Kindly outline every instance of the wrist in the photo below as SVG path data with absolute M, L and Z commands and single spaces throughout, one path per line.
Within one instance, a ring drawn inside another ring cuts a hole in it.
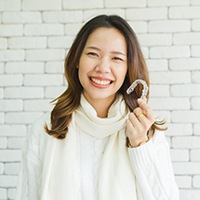
M 141 141 L 136 144 L 133 144 L 131 143 L 129 138 L 127 136 L 126 138 L 126 146 L 129 148 L 135 148 L 141 146 L 149 141 L 149 139 L 148 137 L 146 141 Z

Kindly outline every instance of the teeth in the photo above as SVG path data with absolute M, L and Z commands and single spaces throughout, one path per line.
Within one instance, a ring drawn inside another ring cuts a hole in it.
M 106 85 L 110 84 L 111 81 L 105 80 L 100 80 L 93 78 L 92 77 L 92 81 L 98 84 L 102 85 Z

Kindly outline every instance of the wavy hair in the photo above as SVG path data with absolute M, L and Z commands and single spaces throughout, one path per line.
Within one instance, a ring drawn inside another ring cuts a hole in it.
M 102 27 L 107 28 L 114 28 L 121 32 L 125 39 L 127 47 L 127 61 L 128 68 L 126 76 L 123 84 L 118 92 L 122 94 L 125 100 L 126 104 L 130 111 L 131 111 L 138 106 L 136 101 L 141 95 L 142 89 L 143 89 L 141 85 L 138 85 L 133 92 L 129 96 L 126 92 L 126 90 L 130 85 L 131 83 L 137 79 L 141 79 L 145 80 L 148 86 L 150 85 L 148 69 L 147 68 L 143 54 L 136 36 L 133 30 L 130 26 L 124 19 L 119 16 L 115 15 L 100 15 L 93 18 L 86 23 L 81 29 L 78 33 L 66 57 L 64 65 L 65 75 L 68 85 L 67 89 L 57 98 L 53 101 L 55 105 L 51 113 L 51 125 L 50 129 L 46 124 L 45 129 L 48 134 L 59 139 L 62 139 L 66 137 L 68 130 L 69 124 L 72 118 L 72 114 L 77 108 L 80 104 L 80 97 L 83 89 L 78 77 L 78 71 L 77 67 L 82 53 L 88 38 L 93 31 L 97 29 Z M 164 123 L 156 121 L 152 126 L 149 131 L 149 138 L 153 135 L 156 129 L 163 130 L 158 126 Z M 148 101 L 149 94 L 148 92 L 147 97 Z

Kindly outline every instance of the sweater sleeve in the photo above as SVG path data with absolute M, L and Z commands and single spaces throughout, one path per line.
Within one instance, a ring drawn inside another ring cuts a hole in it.
M 135 148 L 130 148 L 128 149 L 132 167 L 136 177 L 136 182 L 138 190 L 138 199 L 143 200 L 158 200 L 156 199 L 163 200 L 179 200 L 179 193 L 178 188 L 175 181 L 174 174 L 171 161 L 168 143 L 165 136 L 163 132 L 157 132 L 151 140 L 145 144 L 139 147 Z
M 21 167 L 20 169 L 18 185 L 15 200 L 39 200 L 40 175 L 41 171 L 40 168 L 39 151 L 37 131 L 35 127 L 37 126 L 33 125 L 27 136 L 26 142 L 22 151 Z

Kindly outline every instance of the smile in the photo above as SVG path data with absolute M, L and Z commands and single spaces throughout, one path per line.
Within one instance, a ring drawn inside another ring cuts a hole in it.
M 102 80 L 94 78 L 90 78 L 92 82 L 93 82 L 99 85 L 108 85 L 112 83 L 112 81 L 110 80 Z

